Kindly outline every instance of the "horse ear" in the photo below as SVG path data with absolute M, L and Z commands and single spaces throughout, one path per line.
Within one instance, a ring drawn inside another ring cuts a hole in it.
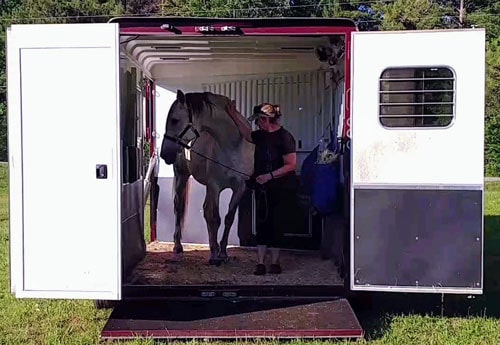
M 183 92 L 179 89 L 177 91 L 177 99 L 181 104 L 185 104 L 185 96 Z

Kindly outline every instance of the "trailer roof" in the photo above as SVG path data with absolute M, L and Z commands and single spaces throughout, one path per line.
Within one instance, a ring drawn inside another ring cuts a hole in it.
M 237 24 L 243 27 L 285 27 L 308 26 L 318 26 L 347 27 L 356 28 L 356 24 L 353 20 L 345 18 L 329 18 L 307 17 L 292 17 L 270 18 L 219 18 L 197 17 L 184 17 L 162 16 L 157 17 L 147 16 L 123 16 L 111 18 L 108 22 L 119 23 L 121 27 L 134 27 L 138 26 L 149 27 L 156 27 L 163 24 L 168 23 L 179 26 L 208 25 L 218 24 L 233 25 Z

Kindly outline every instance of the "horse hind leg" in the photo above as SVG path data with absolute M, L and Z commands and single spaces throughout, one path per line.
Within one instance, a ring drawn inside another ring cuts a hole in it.
M 227 249 L 229 233 L 234 221 L 235 216 L 238 205 L 241 199 L 244 194 L 246 187 L 244 182 L 242 182 L 236 186 L 232 188 L 233 193 L 232 194 L 228 208 L 228 211 L 225 217 L 224 221 L 225 225 L 223 235 L 220 244 L 220 251 L 218 255 L 219 259 L 223 261 L 228 261 Z
M 175 191 L 174 202 L 175 224 L 175 229 L 173 237 L 174 239 L 174 246 L 173 250 L 175 254 L 179 254 L 183 252 L 183 248 L 181 243 L 182 233 L 186 204 L 186 190 L 189 174 L 184 174 L 176 173 L 174 180 L 174 185 Z
M 221 220 L 219 213 L 219 197 L 220 191 L 218 191 L 214 188 L 208 185 L 203 206 L 204 213 L 204 217 L 207 225 L 209 241 L 210 250 L 210 254 L 209 265 L 219 265 L 221 262 L 218 257 L 219 247 L 217 240 L 217 235 Z

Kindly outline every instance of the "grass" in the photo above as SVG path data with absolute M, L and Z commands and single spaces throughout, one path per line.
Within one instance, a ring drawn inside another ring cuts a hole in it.
M 486 202 L 485 279 L 486 290 L 484 295 L 469 300 L 463 297 L 451 297 L 445 301 L 445 314 L 455 314 L 455 316 L 440 316 L 439 296 L 426 296 L 397 294 L 375 295 L 371 300 L 370 306 L 357 314 L 367 333 L 367 338 L 357 343 L 374 345 L 391 344 L 397 345 L 414 344 L 436 345 L 441 344 L 472 344 L 477 345 L 500 344 L 500 273 L 500 183 L 487 184 Z M 0 344 L 98 344 L 100 332 L 110 314 L 109 310 L 96 310 L 92 301 L 40 300 L 17 300 L 10 294 L 9 279 L 9 262 L 8 253 L 9 245 L 8 212 L 8 175 L 6 166 L 0 164 Z M 154 344 L 151 340 L 125 342 L 129 344 Z M 275 340 L 261 343 L 267 345 L 276 344 Z M 292 344 L 304 344 L 304 341 L 293 341 Z M 310 344 L 319 344 L 324 342 L 315 341 Z

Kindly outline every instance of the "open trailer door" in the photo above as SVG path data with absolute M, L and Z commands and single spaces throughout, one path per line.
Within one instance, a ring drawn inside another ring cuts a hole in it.
M 356 32 L 352 34 L 352 171 L 351 204 L 351 250 L 350 285 L 352 290 L 454 293 L 483 293 L 483 195 L 485 52 L 485 31 L 481 29 L 461 30 L 385 32 Z
M 11 273 L 11 289 L 16 297 L 105 299 L 109 300 L 120 299 L 121 288 L 120 231 L 120 209 L 119 92 L 119 32 L 117 24 L 45 24 L 41 25 L 14 25 L 7 32 L 8 121 L 9 139 Z

